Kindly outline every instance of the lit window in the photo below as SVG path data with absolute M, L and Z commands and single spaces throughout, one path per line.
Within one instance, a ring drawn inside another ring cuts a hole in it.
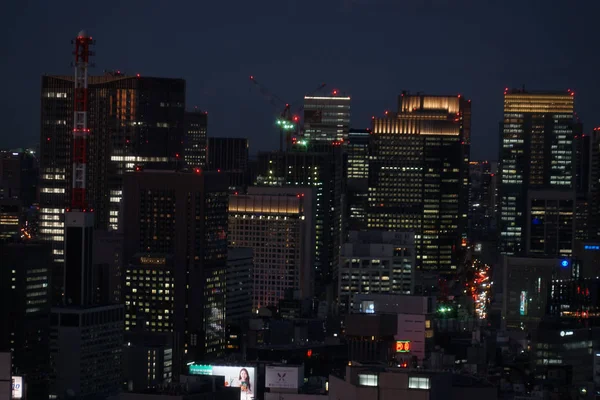
M 427 377 L 409 377 L 409 388 L 412 389 L 430 389 L 430 379 Z
M 378 376 L 374 374 L 358 374 L 358 384 L 361 386 L 368 386 L 377 387 L 378 385 Z

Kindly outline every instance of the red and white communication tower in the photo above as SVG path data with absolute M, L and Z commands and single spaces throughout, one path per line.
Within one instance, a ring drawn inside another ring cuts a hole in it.
M 84 31 L 80 31 L 75 40 L 75 49 L 74 54 L 75 58 L 74 93 L 74 109 L 73 140 L 72 144 L 73 154 L 72 163 L 73 161 L 72 193 L 71 206 L 73 210 L 78 210 L 83 211 L 87 209 L 86 182 L 87 148 L 87 138 L 91 132 L 88 126 L 88 75 L 89 57 L 94 54 L 90 51 L 90 46 L 94 44 L 92 37 L 88 36 Z
M 89 208 L 86 191 L 87 139 L 90 134 L 90 130 L 88 126 L 88 74 L 89 60 L 91 55 L 90 46 L 94 44 L 92 38 L 81 31 L 74 41 L 75 48 L 74 98 L 74 121 L 73 125 L 72 158 L 73 163 L 71 208 L 66 210 L 65 217 L 65 239 L 64 302 L 69 305 L 87 306 L 94 303 L 94 277 L 92 273 L 92 262 L 94 219 L 93 209 Z

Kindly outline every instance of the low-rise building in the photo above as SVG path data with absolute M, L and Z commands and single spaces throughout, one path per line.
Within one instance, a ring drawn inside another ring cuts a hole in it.
M 329 384 L 329 400 L 390 400 L 394 399 L 413 400 L 451 400 L 484 398 L 488 400 L 497 400 L 497 388 L 491 384 L 470 376 L 456 375 L 446 371 L 436 371 L 420 369 L 393 368 L 371 365 L 363 365 L 352 363 L 346 370 L 346 377 L 343 379 L 330 375 Z

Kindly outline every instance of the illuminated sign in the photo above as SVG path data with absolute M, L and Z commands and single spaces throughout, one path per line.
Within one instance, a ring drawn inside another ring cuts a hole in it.
M 204 375 L 225 376 L 225 386 L 230 387 L 238 387 L 241 389 L 240 396 L 241 394 L 240 400 L 253 400 L 256 387 L 256 371 L 254 367 L 219 366 L 191 364 L 189 367 L 189 375 Z
M 561 331 L 560 334 L 561 337 L 570 336 L 574 334 L 574 332 L 572 331 Z
M 141 257 L 139 261 L 143 264 L 148 264 L 163 265 L 166 263 L 166 259 L 164 258 L 145 257 Z
M 599 251 L 600 249 L 600 245 L 584 245 L 584 250 L 590 250 Z
M 23 396 L 23 378 L 20 376 L 12 376 L 12 399 L 21 399 Z
M 564 258 L 561 262 L 561 266 L 564 268 L 567 268 L 569 265 L 569 261 L 565 259 Z
M 370 301 L 369 300 L 365 301 L 362 301 L 361 307 L 363 312 L 363 313 L 374 314 L 375 312 L 375 306 L 374 301 Z
M 303 371 L 301 367 L 293 366 L 289 367 L 277 366 L 266 366 L 265 371 L 265 388 L 297 389 L 303 382 Z
M 520 302 L 519 311 L 521 316 L 526 316 L 528 311 L 528 306 L 527 291 L 521 291 L 520 296 Z
M 396 352 L 399 353 L 409 353 L 411 349 L 411 346 L 410 341 L 404 340 L 402 341 L 396 341 Z

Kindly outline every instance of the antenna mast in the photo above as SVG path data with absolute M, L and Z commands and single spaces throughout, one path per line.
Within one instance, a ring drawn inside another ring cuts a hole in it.
M 74 112 L 73 135 L 73 169 L 71 206 L 73 210 L 85 211 L 87 207 L 86 184 L 87 150 L 87 138 L 90 132 L 88 125 L 88 75 L 89 57 L 94 54 L 90 50 L 90 46 L 94 44 L 92 37 L 81 31 L 74 41 L 75 46 L 74 57 L 75 55 L 74 65 L 75 69 L 74 74 Z

